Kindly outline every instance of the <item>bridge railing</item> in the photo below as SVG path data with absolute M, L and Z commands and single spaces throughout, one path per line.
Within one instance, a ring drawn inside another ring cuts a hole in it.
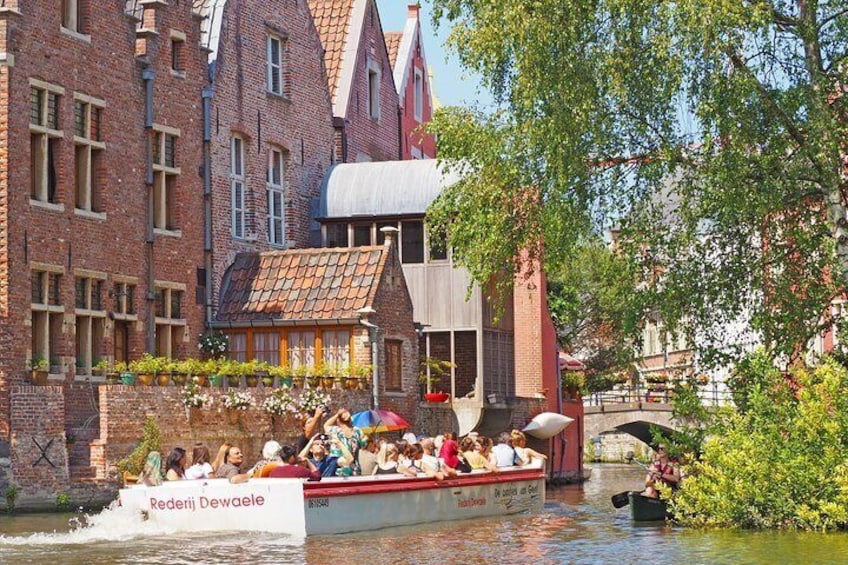
M 669 404 L 674 394 L 673 386 L 640 383 L 636 385 L 618 385 L 612 390 L 593 393 L 583 397 L 584 406 L 596 406 L 639 403 L 654 403 Z M 730 392 L 724 387 L 714 384 L 700 387 L 697 394 L 705 406 L 724 406 L 733 404 Z

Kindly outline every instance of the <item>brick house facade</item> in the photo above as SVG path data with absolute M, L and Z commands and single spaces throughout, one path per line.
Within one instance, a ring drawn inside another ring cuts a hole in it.
M 382 161 L 400 158 L 398 95 L 375 0 L 310 0 L 309 4 L 323 45 L 328 84 L 333 107 L 334 126 L 336 130 L 335 153 L 337 162 Z
M 401 136 L 401 160 L 436 158 L 436 143 L 433 135 L 422 131 L 422 125 L 432 120 L 433 100 L 420 21 L 420 6 L 416 4 L 409 4 L 406 24 L 402 32 L 389 32 L 385 34 L 390 63 L 392 64 L 395 85 L 397 89 L 401 114 L 400 120 Z
M 221 278 L 237 253 L 310 246 L 310 204 L 318 197 L 321 181 L 333 158 L 332 112 L 323 63 L 321 44 L 307 6 L 302 2 L 250 0 L 213 0 L 203 7 L 203 45 L 208 49 L 213 88 L 210 109 L 211 208 L 213 312 L 215 308 Z
M 77 401 L 74 391 L 90 380 L 91 367 L 98 359 L 134 357 L 147 350 L 178 356 L 203 324 L 202 310 L 195 305 L 197 270 L 203 266 L 203 219 L 192 212 L 202 207 L 202 185 L 195 169 L 201 158 L 200 93 L 206 81 L 205 54 L 199 49 L 200 27 L 188 4 L 114 2 L 102 5 L 86 2 L 47 9 L 43 3 L 27 0 L 7 0 L 0 9 L 0 131 L 3 138 L 0 162 L 0 342 L 0 484 L 16 479 L 27 494 L 53 485 L 55 481 L 33 473 L 33 444 L 54 441 L 53 450 L 65 448 L 63 422 L 84 422 L 77 409 L 93 414 L 92 404 Z M 27 360 L 43 357 L 51 366 L 47 401 L 32 398 L 34 387 L 24 386 Z M 27 413 L 29 406 L 40 406 L 37 418 Z M 11 413 L 15 405 L 25 412 Z

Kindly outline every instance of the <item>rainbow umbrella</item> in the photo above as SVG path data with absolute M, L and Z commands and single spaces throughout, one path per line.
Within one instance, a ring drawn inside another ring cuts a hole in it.
M 380 409 L 376 410 L 372 409 L 356 413 L 352 415 L 352 421 L 353 425 L 360 428 L 363 432 L 368 434 L 375 433 L 381 433 L 401 430 L 409 428 L 409 423 L 403 418 L 392 411 Z

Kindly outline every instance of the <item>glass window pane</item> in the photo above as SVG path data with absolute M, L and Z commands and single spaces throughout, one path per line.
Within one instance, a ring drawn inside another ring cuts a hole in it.
M 327 224 L 326 229 L 326 247 L 334 248 L 335 247 L 348 247 L 348 229 L 347 224 L 341 223 L 333 223 L 331 224 Z
M 403 263 L 424 263 L 423 221 L 405 221 L 402 222 L 401 245 L 401 259 Z
M 355 225 L 353 230 L 353 234 L 354 240 L 353 245 L 354 247 L 361 246 L 367 246 L 371 245 L 371 224 L 365 225 Z

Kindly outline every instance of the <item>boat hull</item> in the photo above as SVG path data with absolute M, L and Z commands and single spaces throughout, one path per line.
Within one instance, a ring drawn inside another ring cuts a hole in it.
M 545 492 L 544 475 L 542 469 L 516 469 L 496 473 L 476 472 L 440 482 L 430 478 L 410 478 L 394 476 L 334 478 L 312 483 L 294 479 L 255 479 L 243 484 L 231 484 L 224 480 L 177 481 L 157 487 L 134 486 L 120 490 L 121 505 L 137 511 L 154 524 L 169 531 L 264 531 L 290 534 L 296 536 L 366 531 L 387 527 L 538 511 L 543 507 Z
M 628 496 L 631 518 L 635 521 L 659 521 L 667 519 L 669 517 L 667 505 L 667 501 L 656 498 L 647 497 L 635 492 L 630 492 Z

